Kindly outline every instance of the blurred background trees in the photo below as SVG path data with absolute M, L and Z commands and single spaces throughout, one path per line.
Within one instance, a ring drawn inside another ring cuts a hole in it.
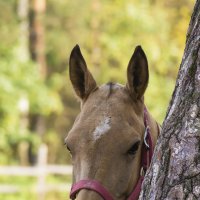
M 68 60 L 71 50 L 76 43 L 80 45 L 89 67 L 99 84 L 110 81 L 126 84 L 126 67 L 136 45 L 141 44 L 146 53 L 149 61 L 150 75 L 150 81 L 146 96 L 146 104 L 153 115 L 161 124 L 164 117 L 174 86 L 176 76 L 183 52 L 188 24 L 194 4 L 194 0 L 173 1 L 155 0 L 129 0 L 125 1 L 117 0 L 78 0 L 74 1 L 64 0 L 0 0 L 1 11 L 0 16 L 0 108 L 0 164 L 17 164 L 30 165 L 34 164 L 38 146 L 42 141 L 49 146 L 49 163 L 68 163 L 68 154 L 64 151 L 63 140 L 71 126 L 79 110 L 79 105 L 74 96 L 68 75 Z

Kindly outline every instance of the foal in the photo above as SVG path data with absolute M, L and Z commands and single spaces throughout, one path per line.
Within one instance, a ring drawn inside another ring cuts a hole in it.
M 159 130 L 157 123 L 148 112 L 144 104 L 144 93 L 147 87 L 149 76 L 147 59 L 144 52 L 140 46 L 137 46 L 129 62 L 127 70 L 127 83 L 125 86 L 115 83 L 108 83 L 98 87 L 92 75 L 87 68 L 86 63 L 81 53 L 79 46 L 77 44 L 72 51 L 70 57 L 70 78 L 74 89 L 81 102 L 81 112 L 77 117 L 71 130 L 65 140 L 67 147 L 71 154 L 73 167 L 73 185 L 70 198 L 80 200 L 117 200 L 138 199 L 142 180 L 145 172 L 150 162 L 152 154 L 152 149 L 155 145 Z

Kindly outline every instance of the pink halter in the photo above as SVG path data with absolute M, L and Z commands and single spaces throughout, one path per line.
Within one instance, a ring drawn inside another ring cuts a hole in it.
M 139 197 L 140 192 L 145 173 L 150 164 L 153 153 L 153 146 L 152 139 L 150 133 L 149 124 L 148 126 L 147 110 L 145 106 L 144 111 L 144 122 L 146 129 L 145 128 L 144 140 L 142 149 L 142 153 L 141 170 L 140 177 L 137 182 L 137 183 L 129 197 L 128 196 L 127 200 L 137 200 Z M 95 180 L 80 180 L 80 181 L 72 185 L 71 191 L 70 194 L 70 199 L 75 200 L 77 194 L 80 190 L 85 189 L 94 191 L 100 195 L 104 200 L 114 200 L 114 199 L 108 191 L 102 184 Z

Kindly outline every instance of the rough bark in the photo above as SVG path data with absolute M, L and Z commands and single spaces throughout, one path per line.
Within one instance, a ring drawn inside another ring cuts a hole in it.
M 151 166 L 147 173 L 144 181 L 140 199 L 144 200 L 181 199 L 191 200 L 200 199 L 200 0 L 197 0 L 190 23 L 187 35 L 186 45 L 176 84 L 175 88 L 163 126 L 162 132 L 158 140 L 154 154 Z

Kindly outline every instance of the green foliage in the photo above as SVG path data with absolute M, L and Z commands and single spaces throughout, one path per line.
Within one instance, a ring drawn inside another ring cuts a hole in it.
M 0 75 L 0 114 L 1 118 L 0 125 L 0 129 L 1 143 L 0 141 L 1 155 L 3 152 L 5 156 L 10 155 L 13 147 L 18 144 L 22 141 L 27 141 L 33 144 L 37 144 L 39 139 L 37 135 L 31 134 L 31 130 L 26 127 L 22 126 L 24 116 L 26 111 L 21 110 L 20 106 L 20 102 L 24 100 L 27 101 L 28 107 L 30 113 L 35 114 L 39 113 L 45 116 L 52 112 L 57 112 L 61 111 L 62 107 L 59 98 L 58 94 L 54 92 L 51 88 L 44 84 L 44 83 L 41 79 L 36 66 L 30 61 L 23 62 L 19 60 L 15 54 L 15 50 L 10 49 L 10 54 L 0 60 Z M 53 87 L 55 80 L 49 80 L 51 86 Z M 1 156 L 0 162 L 2 163 L 3 156 Z
M 38 114 L 47 116 L 51 113 L 58 113 L 62 111 L 62 106 L 58 92 L 59 84 L 58 78 L 55 73 L 46 83 L 42 80 L 38 70 L 38 66 L 24 55 L 19 43 L 18 36 L 19 38 L 19 23 L 17 20 L 15 1 L 0 1 L 0 3 L 2 10 L 0 20 L 0 35 L 1 39 L 0 52 L 0 116 L 0 163 L 3 164 L 17 162 L 18 157 L 17 153 L 19 144 L 23 141 L 25 141 L 33 145 L 36 150 L 41 140 L 37 134 L 33 134 L 33 132 L 29 127 L 24 125 L 29 114 Z M 21 101 L 27 105 L 20 106 Z M 5 23 L 7 19 L 10 23 L 9 24 Z

